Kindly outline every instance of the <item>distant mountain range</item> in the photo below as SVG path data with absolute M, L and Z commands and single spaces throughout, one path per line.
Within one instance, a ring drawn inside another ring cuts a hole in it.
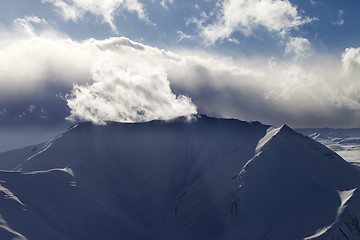
M 347 161 L 360 170 L 360 128 L 343 129 L 321 128 L 318 129 L 314 128 L 309 128 L 305 129 L 297 129 L 295 130 L 318 141 L 337 153 Z
M 90 123 L 82 123 L 74 126 L 48 143 L 6 152 L 0 154 L 0 217 L 0 239 L 57 240 L 142 239 L 243 240 L 360 239 L 360 172 L 334 152 L 309 137 L 304 136 L 285 125 L 277 129 L 257 122 L 247 122 L 231 119 L 220 119 L 199 115 L 165 121 L 154 121 L 143 123 L 122 123 L 110 122 L 105 125 L 94 125 Z

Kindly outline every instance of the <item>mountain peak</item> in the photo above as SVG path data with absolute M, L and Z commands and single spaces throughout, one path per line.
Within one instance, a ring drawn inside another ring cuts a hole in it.
M 280 127 L 281 130 L 286 131 L 292 131 L 292 130 L 288 125 L 284 124 Z
M 283 124 L 279 129 L 279 133 L 282 134 L 291 134 L 302 135 L 298 133 L 287 125 L 285 124 Z

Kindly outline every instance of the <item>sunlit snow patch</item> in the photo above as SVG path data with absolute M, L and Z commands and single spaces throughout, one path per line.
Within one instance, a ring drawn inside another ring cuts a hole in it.
M 269 141 L 273 137 L 279 132 L 284 125 L 283 126 L 278 128 L 272 127 L 271 127 L 267 130 L 267 134 L 261 139 L 256 147 L 256 153 L 259 153 L 261 150 Z
M 317 230 L 315 234 L 309 237 L 305 238 L 305 240 L 314 239 L 319 237 L 326 233 L 329 229 L 330 229 L 338 222 L 341 215 L 344 211 L 346 207 L 346 204 L 353 195 L 356 190 L 356 188 L 351 190 L 345 191 L 337 191 L 339 195 L 341 202 L 341 204 L 338 209 L 336 219 L 332 224 L 328 226 L 321 229 Z

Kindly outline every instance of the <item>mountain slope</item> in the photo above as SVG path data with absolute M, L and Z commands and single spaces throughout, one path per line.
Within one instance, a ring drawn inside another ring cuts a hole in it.
M 349 162 L 359 170 L 360 170 L 360 128 L 346 129 L 339 129 L 323 128 L 318 129 L 297 129 L 295 130 L 318 141 L 337 153 L 347 161 Z
M 240 186 L 234 200 L 236 208 L 237 219 L 244 219 L 239 225 L 248 226 L 250 230 L 244 229 L 246 239 L 251 237 L 255 231 L 258 235 L 258 239 L 302 239 L 315 237 L 315 233 L 329 227 L 328 232 L 324 232 L 316 237 L 328 239 L 330 233 L 337 230 L 334 225 L 343 217 L 341 210 L 343 210 L 341 202 L 341 194 L 347 191 L 355 191 L 359 184 L 359 175 L 356 170 L 334 153 L 320 144 L 295 132 L 285 125 L 279 129 L 273 129 L 263 138 L 268 140 L 257 148 L 258 151 L 254 158 L 249 161 L 241 171 L 238 177 L 238 181 Z
M 295 132 L 286 126 L 277 129 L 255 122 L 251 123 L 228 119 L 218 119 L 197 115 L 190 119 L 184 117 L 168 121 L 156 121 L 135 124 L 109 123 L 104 126 L 97 126 L 87 123 L 77 125 L 47 144 L 32 156 L 26 159 L 11 172 L 0 171 L 0 180 L 2 195 L 0 199 L 0 213 L 2 217 L 0 239 L 11 239 L 16 236 L 20 239 L 54 239 L 302 239 L 329 239 L 343 233 L 358 240 L 356 219 L 360 216 L 357 210 L 360 206 L 357 188 L 360 184 L 359 172 L 333 152 L 316 142 Z
M 21 149 L 11 150 L 4 152 L 0 153 L 0 169 L 5 170 L 11 170 L 15 169 L 18 165 L 22 164 L 25 160 L 41 151 L 45 144 L 37 144 L 39 145 L 35 145 L 22 148 Z

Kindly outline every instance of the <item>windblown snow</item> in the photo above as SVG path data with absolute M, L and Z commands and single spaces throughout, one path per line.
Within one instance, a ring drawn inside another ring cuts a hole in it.
M 359 194 L 360 172 L 332 151 L 317 142 L 294 131 L 285 125 L 279 128 L 270 127 L 257 122 L 244 122 L 232 119 L 218 119 L 196 114 L 193 118 L 182 117 L 167 121 L 153 121 L 145 123 L 118 123 L 112 122 L 99 126 L 88 123 L 81 123 L 46 144 L 0 154 L 0 200 L 0 239 L 56 240 L 103 239 L 200 239 L 248 240 L 347 239 L 360 239 L 360 198 Z

